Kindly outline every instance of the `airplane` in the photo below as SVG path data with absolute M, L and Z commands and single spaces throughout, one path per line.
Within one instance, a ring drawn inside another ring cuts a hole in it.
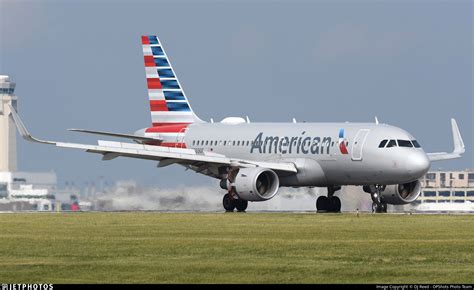
M 420 194 L 422 186 L 419 179 L 425 175 L 434 161 L 458 158 L 466 151 L 456 120 L 451 119 L 454 148 L 453 152 L 425 153 L 415 138 L 403 129 L 376 121 L 372 123 L 303 123 L 295 121 L 288 123 L 255 123 L 240 117 L 228 117 L 219 122 L 205 122 L 194 113 L 158 36 L 141 36 L 152 125 L 129 134 L 80 129 L 68 129 L 72 131 L 129 139 L 136 143 L 98 140 L 98 145 L 90 145 L 41 140 L 34 137 L 29 133 L 15 109 L 10 104 L 11 116 L 22 137 L 29 141 L 82 150 L 93 153 L 102 154 L 102 160 L 111 160 L 118 157 L 126 157 L 158 161 L 157 167 L 165 167 L 175 163 L 194 171 L 220 180 L 220 187 L 225 190 L 222 203 L 226 211 L 246 211 L 249 202 L 258 202 L 270 200 L 276 195 L 280 187 L 327 187 L 327 196 L 319 196 L 316 201 L 317 212 L 341 212 L 341 200 L 334 194 L 344 186 L 349 185 L 362 186 L 363 190 L 371 195 L 373 212 L 387 212 L 387 205 L 407 204 L 415 201 Z

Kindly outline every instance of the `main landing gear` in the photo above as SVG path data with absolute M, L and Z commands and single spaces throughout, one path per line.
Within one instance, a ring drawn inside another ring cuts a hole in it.
M 381 197 L 381 192 L 385 191 L 385 186 L 383 185 L 372 185 L 368 186 L 364 186 L 364 191 L 365 191 L 371 194 L 372 202 L 373 200 L 372 207 L 372 212 L 375 213 L 387 213 L 387 203 L 382 200 Z
M 335 213 L 340 212 L 341 208 L 341 203 L 340 199 L 336 196 L 334 196 L 335 192 L 341 189 L 341 187 L 339 186 L 329 186 L 328 189 L 328 196 L 321 196 L 317 198 L 316 204 L 317 212 L 331 212 Z
M 246 211 L 248 205 L 248 201 L 241 199 L 236 199 L 231 196 L 232 195 L 228 193 L 224 195 L 223 200 L 223 206 L 227 213 L 228 212 L 233 212 L 235 208 L 239 212 L 245 212 L 245 209 Z

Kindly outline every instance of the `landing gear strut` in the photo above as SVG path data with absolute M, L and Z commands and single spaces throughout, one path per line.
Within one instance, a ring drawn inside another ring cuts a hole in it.
M 364 188 L 365 191 L 369 191 L 373 202 L 372 207 L 372 212 L 375 213 L 386 213 L 387 211 L 387 203 L 382 201 L 381 197 L 381 193 L 385 188 L 385 186 L 380 185 L 376 185 L 374 186 L 368 186 L 368 188 Z
M 329 186 L 328 189 L 328 196 L 321 196 L 317 198 L 316 204 L 317 212 L 340 212 L 341 208 L 341 203 L 340 199 L 336 196 L 334 196 L 335 192 L 341 189 L 341 187 L 339 186 Z

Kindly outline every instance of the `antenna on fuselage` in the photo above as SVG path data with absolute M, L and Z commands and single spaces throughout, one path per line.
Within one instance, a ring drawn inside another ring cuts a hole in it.
M 250 123 L 249 117 L 247 115 L 246 117 L 246 122 L 249 123 Z
M 214 123 L 214 122 L 213 118 L 210 118 L 210 122 L 213 123 Z
M 377 116 L 375 116 L 375 122 L 378 126 L 379 122 Z
M 294 118 L 292 119 L 293 123 L 297 123 L 296 119 Z

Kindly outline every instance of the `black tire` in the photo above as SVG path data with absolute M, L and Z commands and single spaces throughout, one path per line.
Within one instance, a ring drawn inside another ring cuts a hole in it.
M 223 198 L 223 206 L 227 213 L 228 212 L 233 212 L 236 206 L 236 200 L 229 195 L 230 194 L 225 194 Z
M 339 213 L 341 210 L 341 202 L 339 198 L 335 196 L 334 196 L 328 200 L 330 200 L 331 207 L 330 210 L 332 212 Z
M 387 213 L 387 203 L 382 203 L 381 206 L 381 211 L 379 212 L 386 213 Z
M 248 202 L 247 200 L 239 199 L 237 200 L 235 200 L 235 206 L 238 212 L 245 212 L 245 210 L 246 210 L 248 206 Z
M 329 199 L 325 196 L 319 196 L 316 202 L 316 208 L 318 212 L 324 211 L 328 211 L 329 209 Z
M 375 213 L 380 213 L 384 212 L 382 210 L 382 206 L 377 204 L 377 203 L 374 202 L 372 205 L 372 212 Z

